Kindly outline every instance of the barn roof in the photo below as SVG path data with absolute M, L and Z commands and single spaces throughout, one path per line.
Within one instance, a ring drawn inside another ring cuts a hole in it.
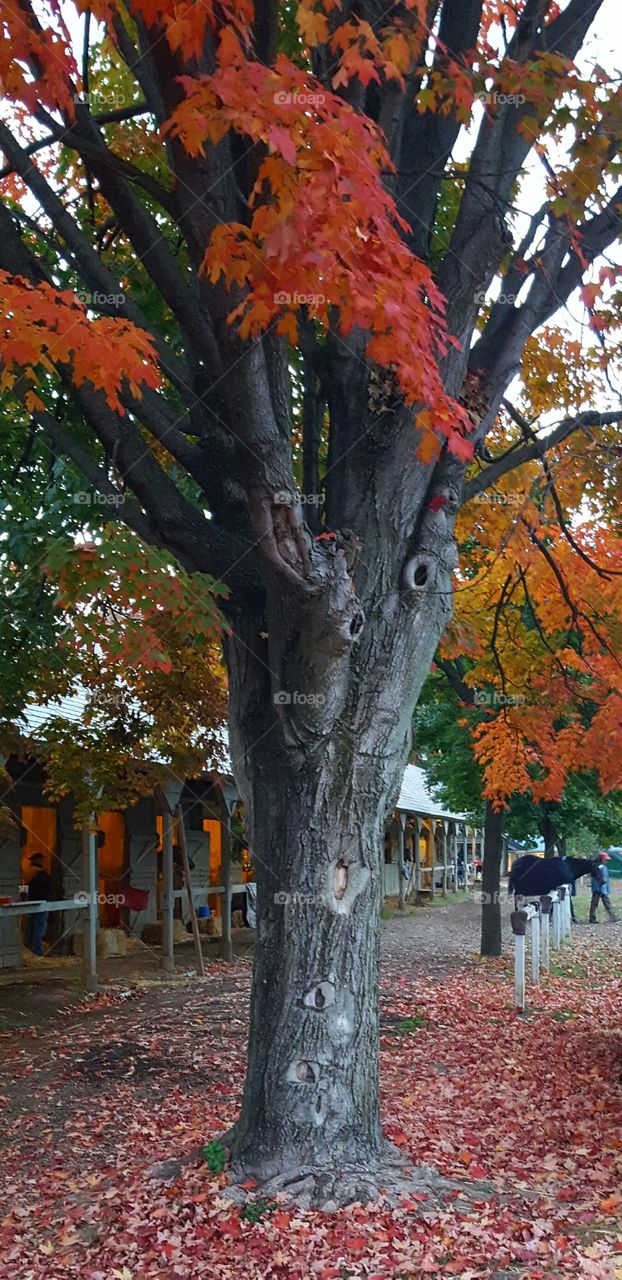
M 414 765 L 407 765 L 405 771 L 398 801 L 395 808 L 399 811 L 433 817 L 470 822 L 468 815 L 451 811 L 435 798 L 429 789 L 423 769 Z M 31 704 L 26 707 L 24 713 L 24 732 L 35 737 L 44 735 L 45 725 L 56 716 L 77 724 L 82 720 L 86 704 L 86 693 L 81 690 L 74 694 L 60 698 L 56 702 L 45 705 Z
M 407 765 L 404 776 L 398 801 L 395 807 L 398 811 L 414 813 L 422 815 L 470 822 L 468 815 L 451 811 L 445 808 L 443 804 L 434 798 L 428 787 L 423 769 L 414 765 Z

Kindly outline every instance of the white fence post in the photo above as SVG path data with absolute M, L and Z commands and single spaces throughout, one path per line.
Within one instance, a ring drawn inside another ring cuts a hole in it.
M 555 950 L 559 950 L 561 945 L 561 904 L 558 892 L 556 890 L 553 899 L 553 946 Z
M 524 1011 L 525 1005 L 525 938 L 527 925 L 531 920 L 533 928 L 533 920 L 538 914 L 538 908 L 530 904 L 520 910 L 516 910 L 511 913 L 511 923 L 515 945 L 515 1005 L 518 1010 Z
M 571 935 L 572 925 L 571 904 L 572 886 L 567 884 L 564 888 L 564 936 L 570 939 Z
M 543 895 L 540 899 L 540 909 L 541 913 L 540 918 L 541 944 L 541 965 L 544 971 L 548 972 L 550 968 L 550 926 L 552 906 L 551 896 Z
M 540 918 L 539 911 L 536 911 L 531 920 L 531 973 L 533 984 L 539 984 L 540 978 Z

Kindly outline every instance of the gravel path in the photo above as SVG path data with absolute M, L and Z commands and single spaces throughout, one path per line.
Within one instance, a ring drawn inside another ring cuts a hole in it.
M 407 976 L 439 978 L 477 956 L 479 951 L 481 909 L 477 886 L 466 896 L 439 898 L 432 906 L 408 907 L 403 915 L 397 911 L 397 899 L 389 900 L 385 911 L 391 911 L 391 917 L 383 919 L 381 929 L 381 957 L 388 966 L 397 959 Z M 39 1028 L 82 1001 L 79 962 L 63 959 L 35 963 L 15 974 L 4 972 L 0 975 L 0 1025 L 23 1027 L 34 1024 Z M 116 990 L 138 986 L 149 988 L 148 996 L 156 1002 L 167 985 L 159 966 L 159 955 L 148 948 L 121 959 L 105 961 L 101 967 L 102 986 Z M 598 933 L 604 930 L 622 944 L 622 882 L 614 882 L 612 896 L 620 922 L 614 926 L 605 920 L 602 910 Z M 193 948 L 191 942 L 177 949 L 177 981 L 195 968 Z M 510 911 L 512 902 L 502 888 L 502 932 L 504 953 L 511 949 Z M 236 930 L 234 936 L 236 956 L 248 958 L 253 954 L 252 934 L 247 930 Z M 590 895 L 583 893 L 576 900 L 577 915 L 586 929 Z M 221 967 L 212 945 L 205 956 L 208 975 Z

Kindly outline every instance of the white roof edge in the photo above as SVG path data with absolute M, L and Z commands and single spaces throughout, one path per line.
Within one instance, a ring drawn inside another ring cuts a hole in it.
M 395 807 L 398 811 L 414 813 L 426 816 L 449 819 L 473 825 L 472 821 L 465 813 L 457 813 L 447 810 L 439 801 L 435 800 L 428 788 L 426 777 L 423 769 L 414 765 L 407 765 L 405 771 L 399 797 Z
M 399 811 L 463 822 L 472 825 L 471 820 L 467 815 L 446 810 L 440 801 L 435 800 L 429 789 L 423 769 L 410 764 L 406 766 L 398 800 L 394 808 Z M 86 702 L 86 691 L 82 691 L 61 698 L 54 704 L 41 705 L 29 704 L 25 709 L 23 718 L 26 722 L 25 733 L 35 735 L 43 731 L 46 723 L 58 716 L 78 724 L 82 719 Z M 223 754 L 222 767 L 216 771 L 226 774 L 231 771 L 231 765 L 226 734 L 223 733 Z M 211 773 L 213 769 L 206 769 L 205 774 Z

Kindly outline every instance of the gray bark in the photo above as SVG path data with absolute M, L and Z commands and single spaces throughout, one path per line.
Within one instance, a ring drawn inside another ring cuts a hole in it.
M 360 640 L 335 643 L 328 627 L 322 635 L 314 629 L 312 612 L 303 627 L 283 602 L 273 647 L 247 634 L 229 641 L 230 732 L 236 776 L 244 801 L 258 889 L 258 939 L 255 953 L 248 1069 L 241 1119 L 229 1139 L 235 1166 L 265 1178 L 286 1167 L 320 1170 L 345 1164 L 367 1169 L 385 1154 L 378 1113 L 377 991 L 384 824 L 395 801 L 410 742 L 412 712 L 439 637 L 448 619 L 449 598 L 441 569 L 420 592 L 392 592 L 375 627 L 365 627 Z M 297 646 L 306 652 L 306 660 L 291 661 Z M 382 667 L 374 657 L 382 651 Z

